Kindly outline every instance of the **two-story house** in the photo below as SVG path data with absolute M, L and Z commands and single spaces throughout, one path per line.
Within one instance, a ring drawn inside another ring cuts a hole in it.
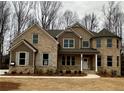
M 121 38 L 120 38 L 109 31 L 105 29 L 104 29 L 98 33 L 93 32 L 89 31 L 83 27 L 78 23 L 77 23 L 73 25 L 64 30 L 46 30 L 42 29 L 39 25 L 35 24 L 22 33 L 17 37 L 14 40 L 10 49 L 10 72 L 14 70 L 18 72 L 22 71 L 22 72 L 26 73 L 29 72 L 34 73 L 35 69 L 41 69 L 45 71 L 48 69 L 51 69 L 55 71 L 56 69 L 63 70 L 70 70 L 74 71 L 78 70 L 83 71 L 91 70 L 97 72 L 100 70 L 105 70 L 109 73 L 111 73 L 112 69 L 116 71 L 119 76 L 120 74 L 120 54 L 121 42 Z

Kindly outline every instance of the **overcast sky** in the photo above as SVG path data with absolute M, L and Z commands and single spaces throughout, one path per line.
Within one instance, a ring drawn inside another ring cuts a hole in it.
M 94 12 L 98 14 L 99 16 L 101 14 L 101 10 L 103 5 L 108 2 L 100 1 L 63 1 L 63 10 L 67 10 L 65 9 L 69 10 L 67 9 L 77 12 L 80 18 L 82 18 L 84 15 L 85 14 Z
M 67 10 L 71 10 L 75 12 L 77 12 L 78 15 L 81 20 L 84 16 L 86 14 L 94 12 L 97 16 L 99 20 L 101 26 L 102 24 L 101 20 L 102 21 L 103 20 L 103 16 L 102 9 L 103 5 L 107 4 L 109 2 L 105 1 L 63 1 L 63 5 L 62 9 L 63 11 Z M 123 12 L 124 12 L 124 1 L 120 1 L 122 2 L 118 1 L 120 2 L 120 6 Z M 124 30 L 123 31 L 123 38 L 124 36 Z M 124 42 L 124 37 L 123 40 Z M 122 28 L 124 29 L 124 27 Z
M 103 14 L 102 13 L 102 11 L 101 13 L 102 7 L 103 5 L 109 3 L 106 1 L 63 1 L 63 5 L 62 9 L 65 10 L 71 10 L 77 12 L 80 18 L 81 18 L 85 15 L 84 14 L 95 12 L 98 16 Z M 124 11 L 124 1 L 123 1 L 121 2 L 120 3 L 121 7 L 123 8 L 122 11 Z

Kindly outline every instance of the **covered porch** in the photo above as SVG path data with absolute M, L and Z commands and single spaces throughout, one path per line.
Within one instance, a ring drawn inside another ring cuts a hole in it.
M 87 49 L 62 49 L 59 51 L 58 64 L 58 68 L 61 70 L 73 70 L 88 71 L 92 71 L 90 70 L 97 72 L 98 69 L 97 64 L 97 57 L 98 51 L 95 49 L 89 48 L 85 48 Z

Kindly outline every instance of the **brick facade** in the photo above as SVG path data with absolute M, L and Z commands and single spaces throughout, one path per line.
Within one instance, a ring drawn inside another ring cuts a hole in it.
M 82 60 L 86 58 L 88 59 L 88 70 L 92 70 L 96 71 L 97 70 L 96 68 L 98 67 L 98 71 L 102 70 L 106 70 L 109 74 L 113 70 L 117 71 L 117 75 L 120 75 L 121 71 L 120 66 L 121 62 L 120 57 L 121 44 L 121 40 L 119 37 L 115 36 L 112 34 L 114 36 L 102 36 L 98 37 L 98 34 L 96 33 L 91 32 L 84 28 L 79 24 L 76 24 L 69 28 L 64 31 L 64 33 L 59 32 L 61 33 L 56 34 L 56 36 L 52 36 L 55 34 L 50 35 L 51 32 L 46 31 L 36 24 L 34 25 L 26 30 L 27 31 L 22 32 L 22 34 L 15 38 L 12 44 L 12 47 L 19 42 L 19 41 L 25 39 L 29 44 L 28 48 L 24 43 L 21 43 L 20 45 L 13 49 L 10 49 L 11 59 L 10 61 L 14 61 L 16 64 L 16 52 L 20 51 L 24 51 L 29 52 L 29 65 L 27 66 L 23 66 L 15 65 L 15 67 L 11 67 L 10 65 L 10 71 L 15 70 L 16 68 L 17 72 L 21 71 L 25 73 L 26 73 L 24 69 L 29 69 L 30 72 L 34 73 L 34 66 L 35 68 L 40 70 L 40 69 L 44 70 L 44 72 L 48 70 L 48 69 L 57 70 L 57 69 L 62 70 L 81 70 L 81 61 Z M 75 43 L 74 41 L 75 47 L 70 49 L 72 49 L 72 52 L 61 53 L 60 50 L 61 49 L 65 50 L 67 49 L 63 48 L 63 40 L 66 38 L 70 38 L 75 40 Z M 70 56 L 75 56 L 75 65 L 62 65 L 62 58 L 63 54 L 65 57 Z M 49 54 L 49 64 L 46 66 L 47 65 L 43 65 L 43 54 Z M 33 44 L 32 41 L 32 34 L 34 34 L 34 33 L 38 34 L 38 44 Z M 112 56 L 112 66 L 107 66 L 107 56 Z M 97 60 L 95 59 L 97 58 L 96 55 L 100 55 L 101 57 L 101 66 L 97 66 L 96 65 Z M 112 38 L 112 47 L 110 48 L 107 47 L 107 38 Z M 96 39 L 98 38 L 102 39 L 101 40 L 101 47 L 99 48 L 96 47 Z M 89 41 L 89 47 L 87 48 L 83 48 L 83 41 Z M 31 47 L 33 47 L 32 46 L 37 49 L 37 52 L 34 53 Z M 119 64 L 117 67 L 117 56 L 119 56 Z M 119 41 L 118 43 L 119 45 L 117 49 L 117 40 Z M 83 55 L 83 58 L 81 60 L 81 54 Z M 110 35 L 111 35 L 110 31 L 109 34 Z

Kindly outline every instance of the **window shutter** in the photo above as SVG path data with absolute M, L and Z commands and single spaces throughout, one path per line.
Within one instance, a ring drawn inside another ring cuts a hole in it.
M 43 53 L 40 53 L 40 61 L 39 61 L 41 66 L 43 66 Z
M 26 54 L 25 65 L 29 65 L 29 52 L 26 52 Z
M 50 52 L 48 55 L 48 65 L 53 64 L 51 63 L 52 59 L 51 61 L 51 56 L 52 56 Z
M 19 52 L 16 52 L 16 63 L 15 61 L 16 65 L 19 65 Z

